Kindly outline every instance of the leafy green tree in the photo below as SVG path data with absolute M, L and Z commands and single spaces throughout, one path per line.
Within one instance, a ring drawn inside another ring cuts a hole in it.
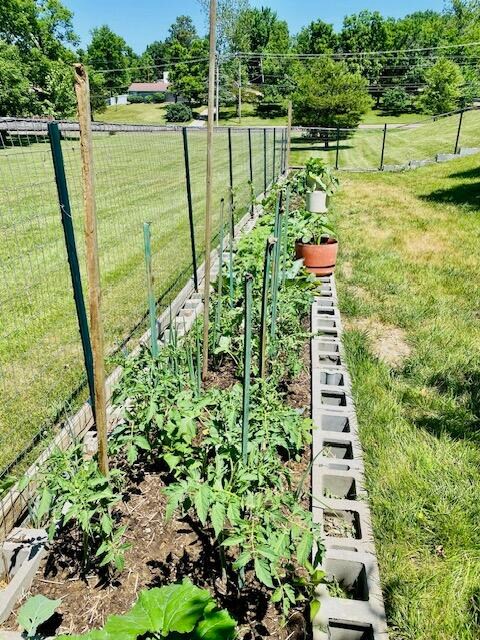
M 131 50 L 123 38 L 111 30 L 107 25 L 96 28 L 92 31 L 92 38 L 87 50 L 87 62 L 97 71 L 105 71 L 104 76 L 104 84 L 106 91 L 114 94 L 123 92 L 128 87 L 131 78 L 129 70 L 131 55 Z
M 26 64 L 22 62 L 20 54 L 17 47 L 13 45 L 0 42 L 0 116 L 25 116 L 38 113 L 40 109 L 36 95 L 27 76 L 28 72 L 28 68 Z
M 357 73 L 351 73 L 345 64 L 328 59 L 323 59 L 299 66 L 295 77 L 296 89 L 292 96 L 293 108 L 293 117 L 295 124 L 306 126 L 329 127 L 354 127 L 358 125 L 362 116 L 371 106 L 371 99 L 367 90 L 366 81 Z
M 441 58 L 425 73 L 426 86 L 418 101 L 419 107 L 427 113 L 436 114 L 449 112 L 458 108 L 462 94 L 462 87 L 464 83 L 464 79 L 459 65 L 452 61 L 445 58 Z
M 207 38 L 196 38 L 188 49 L 179 43 L 172 44 L 169 49 L 171 55 L 177 62 L 171 68 L 169 78 L 171 82 L 171 90 L 178 96 L 183 96 L 189 103 L 199 103 L 205 100 L 207 94 L 208 74 L 208 61 L 209 45 Z
M 165 42 L 161 41 L 155 41 L 148 45 L 143 55 L 147 56 L 151 59 L 153 68 L 152 73 L 155 78 L 162 78 L 162 71 L 168 59 L 168 46 Z
M 166 40 L 167 47 L 168 46 L 176 43 L 188 49 L 198 37 L 196 28 L 190 16 L 182 15 L 177 17 L 174 23 L 170 27 L 168 36 Z
M 403 113 L 409 110 L 411 106 L 411 97 L 403 87 L 395 87 L 388 89 L 384 92 L 382 102 L 383 110 L 388 113 L 396 115 L 397 114 Z
M 320 54 L 334 51 L 337 46 L 338 39 L 335 33 L 332 25 L 320 20 L 315 20 L 305 27 L 301 29 L 296 38 L 296 48 L 299 53 L 311 54 Z

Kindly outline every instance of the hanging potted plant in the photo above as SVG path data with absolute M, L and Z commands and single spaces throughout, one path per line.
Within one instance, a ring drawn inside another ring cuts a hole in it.
M 292 231 L 295 235 L 296 241 L 295 246 L 297 259 L 303 259 L 305 268 L 311 273 L 320 276 L 332 274 L 335 268 L 338 250 L 338 243 L 328 218 L 325 214 L 321 214 L 306 210 L 297 210 L 292 216 Z
M 306 164 L 305 169 L 306 204 L 306 208 L 310 211 L 317 213 L 325 213 L 327 210 L 327 198 L 331 196 L 336 190 L 339 184 L 338 180 L 329 167 L 319 158 L 310 158 Z

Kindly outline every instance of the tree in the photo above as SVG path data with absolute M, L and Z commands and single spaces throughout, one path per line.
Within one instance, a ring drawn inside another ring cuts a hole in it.
M 219 0 L 217 4 L 217 18 L 216 22 L 217 28 L 217 50 L 221 53 L 230 52 L 234 52 L 234 36 L 237 22 L 241 13 L 249 8 L 249 4 L 248 0 Z M 210 0 L 198 0 L 208 23 L 209 12 L 210 8 Z
M 321 20 L 317 20 L 312 22 L 307 26 L 302 28 L 296 38 L 296 48 L 299 53 L 312 54 L 320 54 L 334 51 L 337 45 L 338 40 L 333 28 L 333 25 L 326 23 Z
M 383 111 L 396 115 L 408 111 L 411 106 L 411 99 L 409 95 L 403 87 L 393 87 L 385 91 L 383 95 Z
M 189 103 L 199 103 L 205 100 L 207 93 L 209 44 L 207 38 L 196 38 L 188 49 L 177 42 L 169 48 L 172 56 L 176 60 L 175 65 L 171 67 L 169 78 L 171 82 L 171 89 L 177 96 L 181 94 Z
M 152 61 L 153 66 L 152 73 L 154 77 L 158 79 L 162 77 L 162 70 L 165 66 L 168 59 L 168 45 L 162 41 L 155 41 L 148 45 L 143 55 L 148 56 Z
M 296 72 L 296 89 L 292 96 L 293 108 L 293 117 L 295 124 L 305 126 L 328 127 L 354 127 L 358 125 L 362 116 L 371 107 L 371 99 L 368 94 L 366 82 L 358 73 L 351 73 L 343 62 L 336 62 L 330 59 L 324 59 L 301 65 Z
M 465 82 L 459 65 L 452 61 L 445 58 L 440 58 L 425 74 L 426 87 L 418 101 L 419 107 L 427 113 L 435 114 L 446 113 L 454 110 L 458 107 L 462 93 L 462 86 Z
M 40 107 L 27 75 L 28 71 L 28 67 L 22 62 L 20 54 L 16 46 L 0 42 L 0 116 L 25 116 L 39 113 Z
M 107 92 L 114 93 L 120 93 L 126 90 L 130 82 L 130 75 L 128 67 L 130 66 L 131 50 L 128 46 L 123 38 L 112 31 L 107 25 L 93 29 L 91 41 L 87 49 L 87 62 L 97 71 L 106 71 L 104 85 Z
M 177 17 L 174 23 L 169 27 L 169 34 L 166 40 L 167 46 L 177 43 L 187 49 L 191 47 L 193 43 L 198 37 L 196 28 L 190 16 L 181 15 Z

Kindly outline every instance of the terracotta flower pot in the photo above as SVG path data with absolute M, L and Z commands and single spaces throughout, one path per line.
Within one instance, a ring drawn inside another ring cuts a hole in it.
M 297 259 L 303 258 L 306 269 L 311 273 L 318 276 L 331 275 L 335 268 L 338 249 L 338 241 L 330 237 L 327 242 L 318 245 L 310 244 L 304 244 L 300 242 L 296 242 L 296 255 Z

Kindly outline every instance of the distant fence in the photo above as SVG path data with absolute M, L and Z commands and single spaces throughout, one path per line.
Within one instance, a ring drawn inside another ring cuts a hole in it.
M 292 144 L 291 165 L 303 165 L 310 156 L 323 157 L 328 164 L 340 170 L 362 170 L 367 171 L 408 169 L 421 165 L 449 159 L 456 156 L 480 152 L 480 110 L 476 107 L 437 116 L 416 123 L 375 125 L 366 125 L 355 129 L 335 128 L 297 127 L 292 128 Z
M 57 125 L 37 120 L 0 119 L 0 481 L 27 462 L 36 443 L 46 444 L 56 423 L 70 417 L 89 394 L 77 311 L 85 296 L 86 281 L 80 155 L 77 122 L 62 122 Z M 146 282 L 143 249 L 143 221 L 152 222 L 152 254 L 158 315 L 192 276 L 204 255 L 206 132 L 203 128 L 93 124 L 93 135 L 100 260 L 107 361 L 113 363 L 116 353 L 127 350 L 148 327 Z M 286 169 L 286 128 L 216 128 L 214 138 L 214 233 L 219 233 L 220 203 L 224 198 L 226 216 L 232 197 L 237 221 L 249 208 L 252 188 L 257 196 Z M 78 264 L 76 284 L 74 275 L 76 260 Z

